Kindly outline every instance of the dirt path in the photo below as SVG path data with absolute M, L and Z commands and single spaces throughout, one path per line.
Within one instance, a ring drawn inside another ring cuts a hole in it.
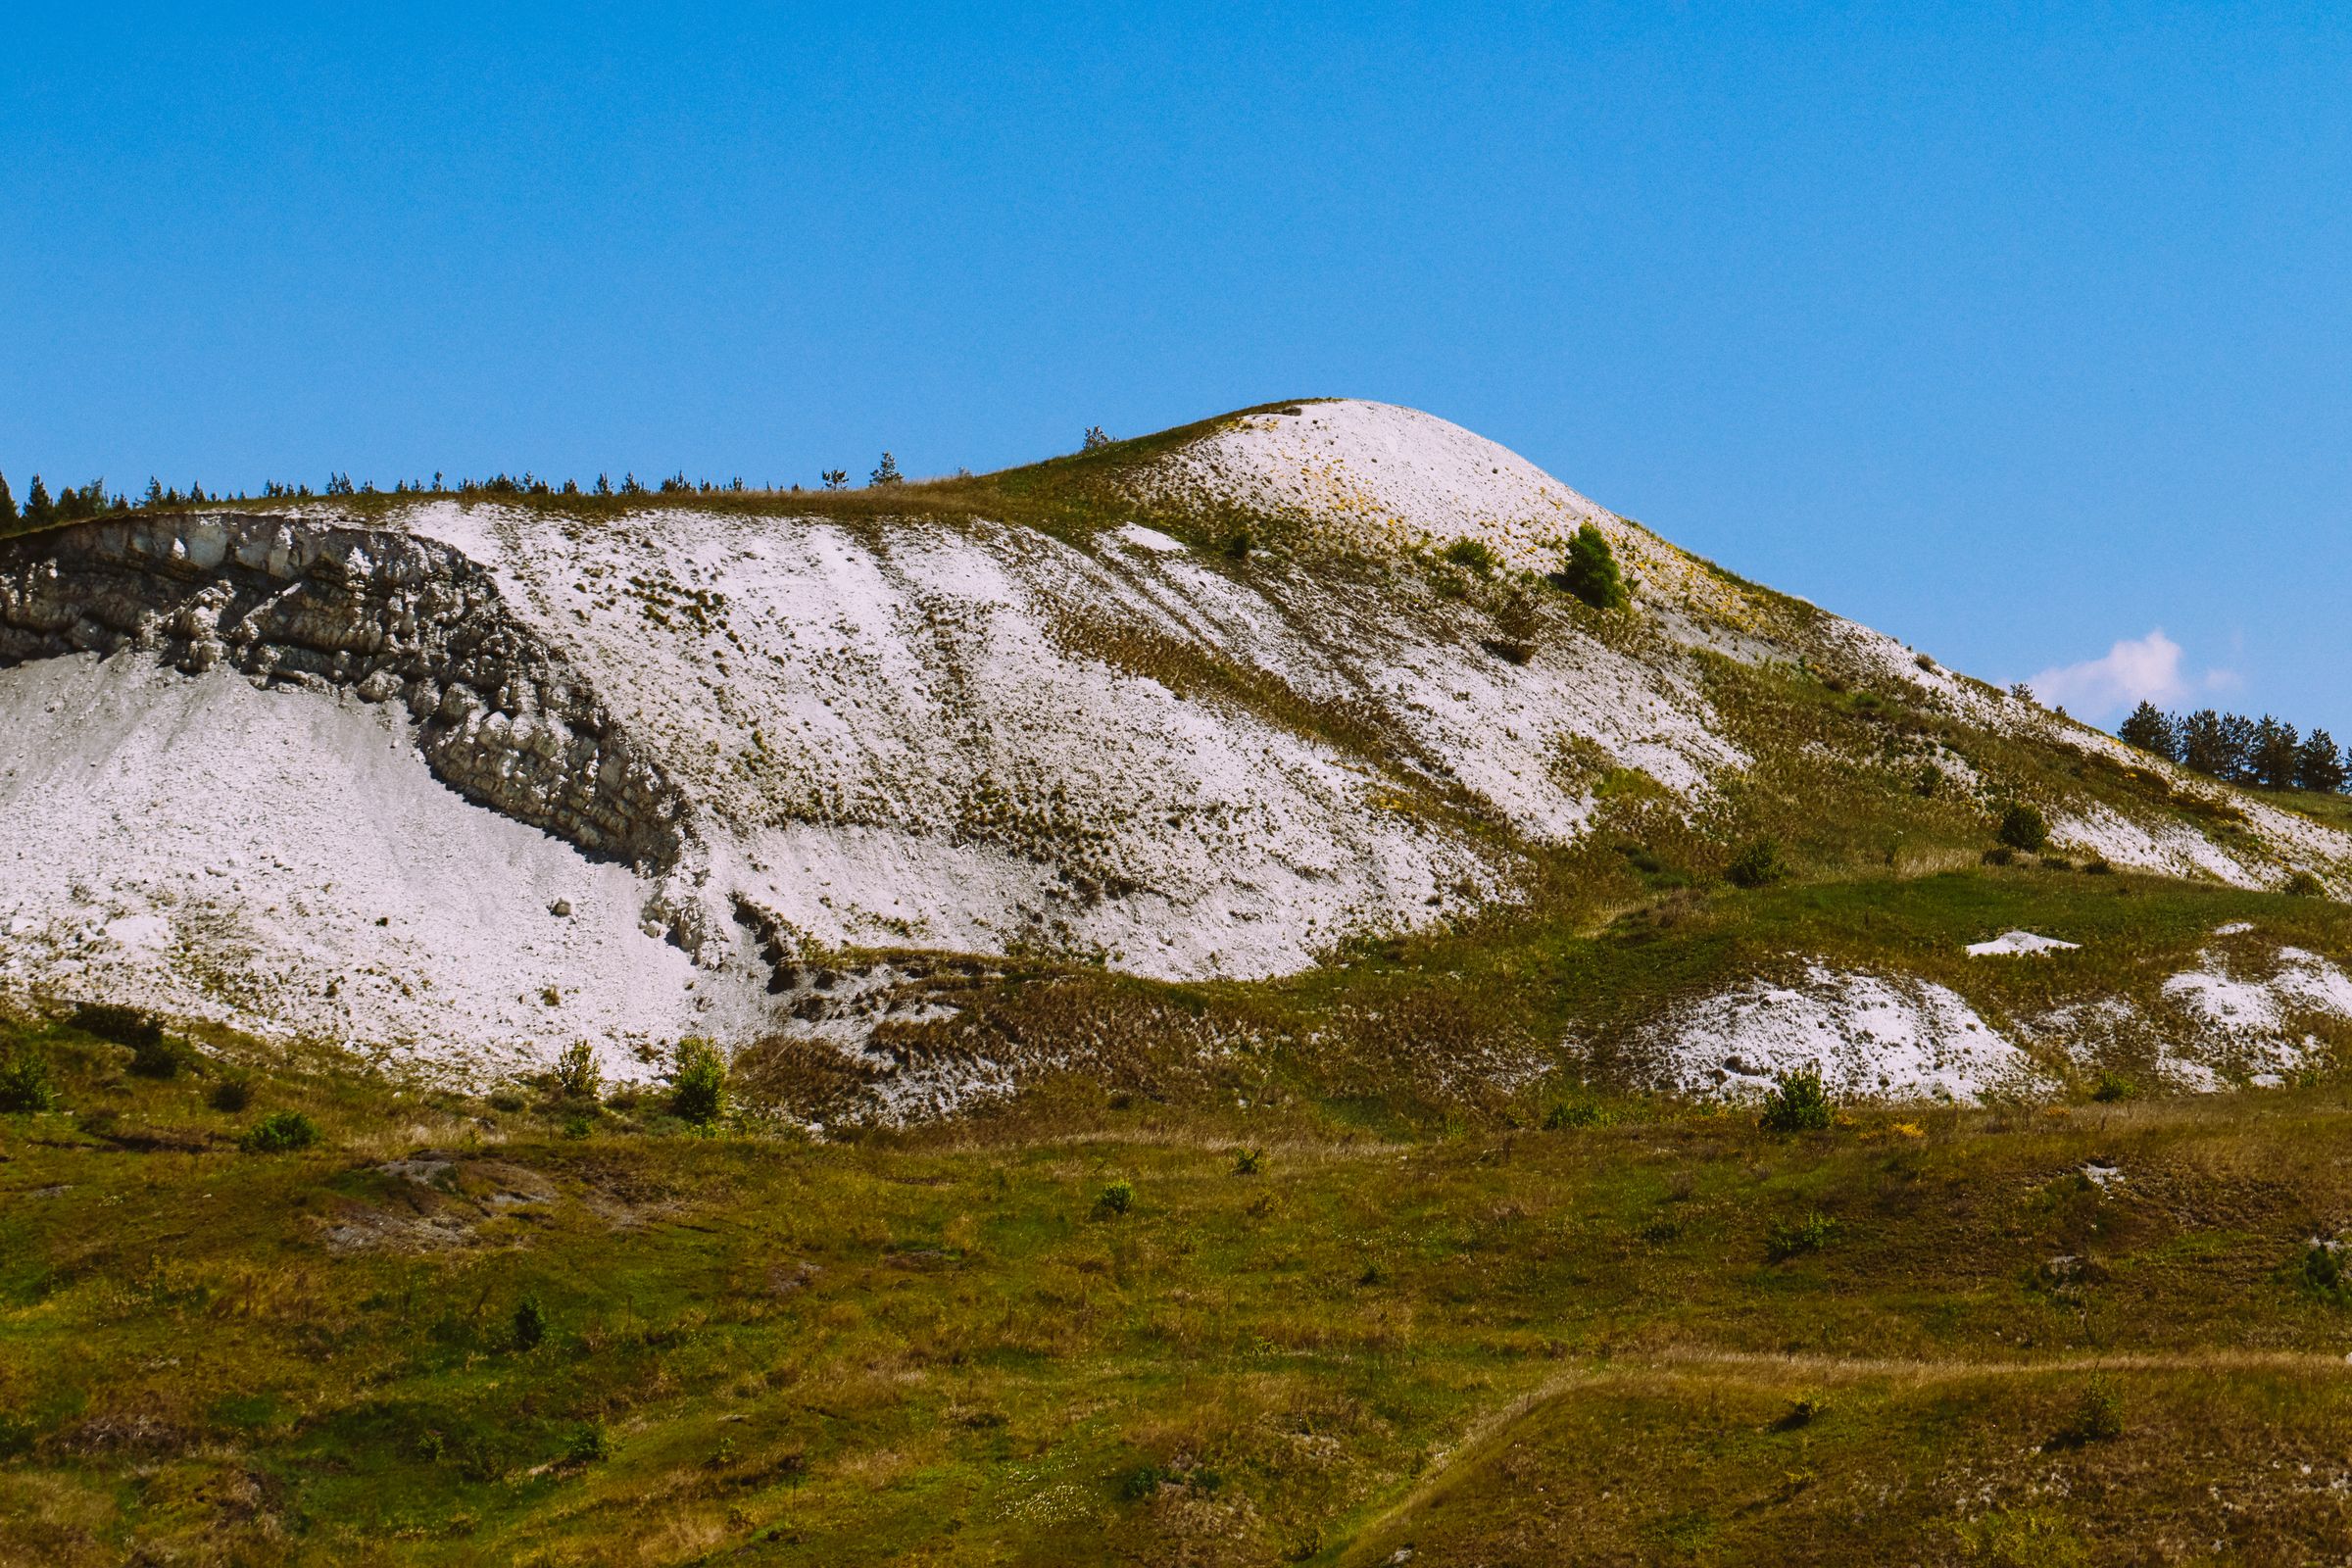
M 1573 1367 L 1513 1397 L 1477 1419 L 1403 1497 L 1356 1530 L 1335 1560 L 1348 1563 L 1361 1543 L 1377 1540 L 1394 1522 L 1424 1505 L 1452 1473 L 1495 1445 L 1529 1415 L 1577 1389 L 1659 1374 L 1700 1377 L 1716 1372 L 1831 1382 L 1883 1378 L 1927 1383 L 1994 1377 L 2058 1376 L 2094 1372 L 2265 1371 L 2352 1377 L 2352 1353 L 2221 1348 L 2157 1352 L 2079 1352 L 2012 1359 L 1866 1357 L 1744 1350 L 1689 1346 Z

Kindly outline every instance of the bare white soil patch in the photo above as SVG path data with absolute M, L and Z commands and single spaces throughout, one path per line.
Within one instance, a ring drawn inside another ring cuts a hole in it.
M 478 1079 L 536 1063 L 573 1039 L 596 1043 L 611 1073 L 642 1075 L 630 1048 L 748 1026 L 758 993 L 698 970 L 686 955 L 640 929 L 652 885 L 620 865 L 595 861 L 540 831 L 470 804 L 431 776 L 397 709 L 293 691 L 263 692 L 227 672 L 188 678 L 130 654 L 47 661 L 0 671 L 0 990 L 19 997 L 129 1002 L 263 1033 L 382 1048 Z
M 1650 1033 L 1647 1044 L 1657 1056 L 1663 1086 L 1681 1093 L 1734 1100 L 1754 1100 L 1772 1091 L 1776 1076 L 1808 1069 L 1818 1073 L 1834 1099 L 1976 1103 L 1988 1096 L 2046 1094 L 2052 1086 L 2024 1053 L 1984 1022 L 1962 997 L 1944 987 L 1915 978 L 1883 976 L 1809 963 L 1794 983 L 1757 980 L 1679 1008 Z
M 2022 930 L 2013 930 L 1991 939 L 1967 946 L 1965 952 L 1972 956 L 2030 956 L 2079 949 L 2082 945 Z

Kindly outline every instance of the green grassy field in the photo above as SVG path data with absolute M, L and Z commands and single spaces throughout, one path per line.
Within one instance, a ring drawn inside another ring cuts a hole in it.
M 2352 1093 L 2328 1076 L 2275 1094 L 1913 1113 L 1855 1109 L 1827 1131 L 1775 1137 L 1749 1116 L 1601 1094 L 1550 1132 L 1497 1115 L 1423 1119 L 1293 1092 L 1287 1105 L 1167 1104 L 1066 1078 L 976 1122 L 815 1146 L 746 1118 L 714 1136 L 692 1133 L 649 1094 L 595 1107 L 535 1091 L 471 1102 L 229 1041 L 169 1080 L 131 1073 L 129 1052 L 62 1024 L 25 1025 L 11 1048 L 47 1064 L 62 1108 L 0 1117 L 0 1560 L 29 1562 L 1545 1562 L 2334 1560 L 2352 1547 L 2352 1297 L 2309 1251 L 2352 1218 Z M 300 1108 L 322 1134 L 307 1151 L 245 1152 L 238 1137 L 270 1112 Z M 232 1078 L 247 1103 L 214 1108 Z

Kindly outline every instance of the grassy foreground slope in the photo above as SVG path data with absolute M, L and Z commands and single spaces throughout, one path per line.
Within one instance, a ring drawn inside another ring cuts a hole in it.
M 1366 1101 L 1165 1104 L 1064 1078 L 976 1121 L 813 1146 L 750 1116 L 694 1136 L 652 1094 L 596 1106 L 535 1091 L 466 1101 L 223 1037 L 170 1080 L 137 1075 L 128 1051 L 60 1023 L 10 1026 L 10 1058 L 45 1063 L 61 1108 L 0 1117 L 0 1560 L 15 1562 L 1752 1562 L 2316 1561 L 2352 1550 L 2352 1313 L 2325 1248 L 2352 1213 L 2352 1091 L 2327 1074 L 2271 1094 L 1940 1111 L 1852 1109 L 1827 1130 L 1776 1136 L 1743 1113 L 1569 1093 L 1544 1117 L 1407 1118 Z M 238 1137 L 270 1113 L 296 1108 L 321 1133 L 308 1150 L 246 1152 Z M 2303 901 L 2186 888 L 2196 896 L 2284 918 Z

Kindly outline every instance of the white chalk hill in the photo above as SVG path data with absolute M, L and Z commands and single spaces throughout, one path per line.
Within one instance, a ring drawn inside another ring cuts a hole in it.
M 1403 930 L 1511 897 L 1530 856 L 1586 832 L 1605 777 L 1633 778 L 1698 823 L 1750 760 L 1709 705 L 1701 659 L 1802 662 L 1889 682 L 1976 726 L 2116 750 L 2116 743 L 1923 662 L 1888 638 L 1742 585 L 1471 433 L 1422 413 L 1334 400 L 1228 416 L 1090 468 L 1079 459 L 1013 472 L 1028 495 L 1090 474 L 1052 523 L 871 497 L 861 512 L 787 497 L 566 510 L 546 502 L 310 503 L 130 515 L 0 543 L 0 995 L 130 1001 L 269 1035 L 313 1037 L 483 1074 L 595 1040 L 612 1064 L 694 1032 L 734 1044 L 827 1017 L 823 997 L 871 956 L 1049 954 L 1160 978 L 1265 977 L 1302 969 L 1348 936 Z M 2339 880 L 2352 841 L 2272 810 L 2225 846 L 2176 818 L 2057 803 L 2058 836 L 2124 864 L 2268 885 L 2301 867 Z M 1549 571 L 1581 523 L 1601 527 L 1636 583 L 1637 612 L 1608 624 L 1523 574 Z M 1483 545 L 1492 564 L 1443 564 L 1461 540 Z

